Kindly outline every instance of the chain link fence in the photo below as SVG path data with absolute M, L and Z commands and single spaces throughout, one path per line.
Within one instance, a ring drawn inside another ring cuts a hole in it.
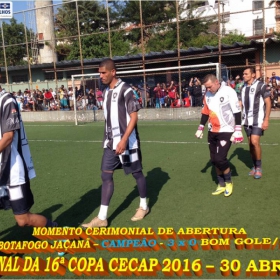
M 106 12 L 107 25 L 100 27 L 91 34 L 86 34 L 84 26 L 90 23 L 82 20 L 82 15 L 85 11 L 81 8 L 81 1 L 66 1 L 60 4 L 50 1 L 29 1 L 27 10 L 14 13 L 14 18 L 17 23 L 22 23 L 23 27 L 21 36 L 15 36 L 17 40 L 11 40 L 13 34 L 2 33 L 1 37 L 2 43 L 0 47 L 2 62 L 0 82 L 11 90 L 43 88 L 53 88 L 57 89 L 63 84 L 67 86 L 71 84 L 71 75 L 93 73 L 97 71 L 98 60 L 105 56 L 114 58 L 120 70 L 129 69 L 143 69 L 144 75 L 133 78 L 133 73 L 126 78 L 130 84 L 146 84 L 153 86 L 159 83 L 166 83 L 174 78 L 178 83 L 187 82 L 194 76 L 190 72 L 181 73 L 175 70 L 167 73 L 145 73 L 145 69 L 161 67 L 189 65 L 208 63 L 219 63 L 227 66 L 227 77 L 242 76 L 242 72 L 245 66 L 255 66 L 259 76 L 270 77 L 273 71 L 280 75 L 280 67 L 279 44 L 274 34 L 280 31 L 280 2 L 267 0 L 261 1 L 246 1 L 252 3 L 248 6 L 244 1 L 219 0 L 221 1 L 199 1 L 200 5 L 193 10 L 196 16 L 190 17 L 186 15 L 195 1 L 174 1 L 172 5 L 176 12 L 174 17 L 155 23 L 147 23 L 143 21 L 143 1 L 135 1 L 135 5 L 139 5 L 139 16 L 133 15 L 130 21 L 118 27 L 112 20 L 112 8 L 107 0 L 103 2 L 103 8 Z M 190 34 L 193 28 L 197 27 L 197 17 L 211 22 L 208 29 L 208 34 L 201 32 L 198 37 L 202 38 L 210 34 L 216 45 L 206 45 L 198 47 L 188 46 L 188 36 L 181 30 L 187 30 Z M 124 53 L 115 43 L 115 37 L 125 34 L 131 38 L 135 37 L 138 53 Z M 65 23 L 64 28 L 77 32 L 63 38 L 57 30 L 56 21 L 61 20 L 58 16 L 68 3 L 73 11 L 71 19 L 64 18 Z M 107 49 L 105 53 L 96 51 L 96 58 L 88 54 L 83 46 L 90 43 L 93 47 L 99 46 L 99 38 L 106 38 L 107 44 L 99 48 Z M 243 33 L 247 38 L 247 42 L 226 44 L 222 40 L 230 33 Z M 165 41 L 160 39 L 168 29 L 173 29 L 173 49 L 166 49 Z M 13 51 L 19 47 L 24 61 L 21 65 L 17 65 L 12 61 Z M 65 60 L 62 52 L 71 49 L 72 44 L 78 47 L 71 60 Z M 13 23 L 5 20 L 2 24 L 1 32 L 6 30 Z M 88 41 L 89 35 L 96 35 L 96 40 L 92 39 Z M 156 38 L 157 41 L 151 40 L 147 41 L 146 38 Z M 96 84 L 88 85 L 95 88 Z

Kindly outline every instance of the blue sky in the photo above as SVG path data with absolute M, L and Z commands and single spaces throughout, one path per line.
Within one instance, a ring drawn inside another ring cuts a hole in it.
M 27 10 L 31 5 L 29 4 L 34 3 L 34 0 L 29 1 L 15 0 L 9 0 L 6 2 L 13 2 L 13 8 L 14 12 L 18 12 L 20 11 Z M 60 3 L 63 1 L 61 0 L 54 0 L 53 3 L 56 4 Z
M 12 2 L 13 4 L 13 15 L 15 19 L 16 19 L 18 23 L 23 22 L 24 22 L 24 19 L 22 11 L 26 11 L 31 9 L 34 8 L 34 0 L 27 1 L 17 0 L 7 0 L 7 2 Z M 26 24 L 28 28 L 34 28 L 34 23 L 30 24 L 31 19 L 30 18 L 31 13 L 26 12 L 25 14 L 25 18 Z M 53 0 L 53 4 L 57 4 L 62 3 L 62 0 Z
M 26 10 L 28 9 L 28 3 L 29 1 L 27 1 L 13 0 L 11 1 L 7 1 L 9 2 L 13 2 L 13 11 L 16 12 Z M 31 2 L 32 2 L 34 1 L 30 1 Z

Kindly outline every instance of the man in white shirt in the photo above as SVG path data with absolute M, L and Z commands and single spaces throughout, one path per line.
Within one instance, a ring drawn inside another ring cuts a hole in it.
M 231 195 L 233 190 L 233 184 L 231 178 L 231 172 L 229 163 L 227 156 L 229 150 L 232 142 L 235 143 L 239 143 L 243 141 L 243 136 L 241 130 L 241 112 L 239 102 L 235 90 L 228 86 L 220 84 L 216 76 L 209 73 L 204 79 L 203 82 L 206 88 L 206 93 L 204 97 L 200 124 L 195 135 L 198 138 L 202 138 L 204 127 L 208 120 L 208 139 L 211 163 L 215 166 L 218 183 L 217 189 L 211 195 L 217 195 L 223 193 L 226 197 Z

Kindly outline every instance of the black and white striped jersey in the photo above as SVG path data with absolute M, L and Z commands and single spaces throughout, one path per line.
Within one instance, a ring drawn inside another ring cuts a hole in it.
M 24 184 L 28 179 L 32 179 L 36 176 L 30 151 L 24 128 L 19 111 L 17 103 L 14 97 L 9 93 L 2 92 L 0 95 L 0 140 L 6 132 L 14 131 L 13 141 L 9 146 L 4 149 L 0 155 L 0 186 L 14 186 Z
M 243 107 L 242 116 L 242 125 L 260 127 L 261 129 L 263 121 L 265 117 L 265 99 L 270 97 L 270 92 L 266 90 L 266 85 L 258 80 L 256 80 L 249 86 L 245 84 L 242 88 L 241 95 L 241 99 Z
M 122 137 L 123 136 L 130 121 L 130 114 L 138 111 L 140 107 L 139 103 L 135 100 L 132 88 L 126 83 L 119 79 L 117 83 L 113 89 L 108 88 L 104 90 L 104 101 L 103 105 L 105 121 L 104 141 L 103 146 L 104 148 L 108 147 L 115 150 Z M 136 149 L 139 148 L 139 137 L 137 129 L 137 125 L 129 137 L 129 139 L 126 150 Z

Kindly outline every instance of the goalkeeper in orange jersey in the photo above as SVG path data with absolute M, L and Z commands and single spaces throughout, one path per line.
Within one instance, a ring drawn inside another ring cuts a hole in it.
M 197 131 L 194 135 L 198 138 L 202 138 L 205 124 L 208 122 L 208 139 L 211 162 L 215 167 L 217 175 L 218 183 L 217 189 L 211 195 L 217 195 L 223 193 L 226 197 L 231 195 L 233 190 L 233 183 L 231 179 L 231 173 L 229 163 L 227 156 L 231 143 L 241 143 L 243 140 L 241 125 L 241 111 L 240 106 L 236 92 L 229 86 L 221 85 L 216 76 L 211 74 L 205 76 L 203 83 L 206 88 L 206 93 L 204 97 L 201 120 Z

